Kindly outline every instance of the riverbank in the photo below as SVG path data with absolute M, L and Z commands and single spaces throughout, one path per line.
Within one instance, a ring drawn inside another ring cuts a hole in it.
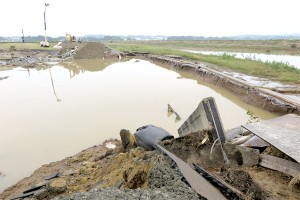
M 167 56 L 160 56 L 144 54 L 147 57 L 153 60 L 158 61 L 169 64 L 174 69 L 187 71 L 201 78 L 203 81 L 212 83 L 216 85 L 227 89 L 234 93 L 238 96 L 244 101 L 248 103 L 259 107 L 275 113 L 279 113 L 283 114 L 290 113 L 300 114 L 300 88 L 297 84 L 288 86 L 282 85 L 278 87 L 278 85 L 268 81 L 267 82 L 271 83 L 269 87 L 262 87 L 255 82 L 262 82 L 259 79 L 251 83 L 250 80 L 244 79 L 242 74 L 240 79 L 235 77 L 229 72 L 223 71 L 218 70 L 217 66 L 213 66 L 207 63 L 193 62 L 186 60 L 181 57 Z
M 215 56 L 217 55 L 204 55 L 197 53 L 193 53 L 184 51 L 184 50 L 192 48 L 193 45 L 191 44 L 190 48 L 186 44 L 183 49 L 180 42 L 158 41 L 160 42 L 144 41 L 140 42 L 134 41 L 130 41 L 128 42 L 123 42 L 107 43 L 108 46 L 115 48 L 121 51 L 138 52 L 142 52 L 149 53 L 155 55 L 176 55 L 184 58 L 194 62 L 202 62 L 211 64 L 215 66 L 219 69 L 235 72 L 241 73 L 262 78 L 266 78 L 272 81 L 278 81 L 284 84 L 300 84 L 300 69 L 298 69 L 285 63 L 275 62 L 266 63 L 261 61 L 254 60 L 248 59 L 239 59 L 229 55 Z M 195 45 L 196 44 L 202 41 L 194 41 Z M 225 50 L 230 51 L 230 48 Z

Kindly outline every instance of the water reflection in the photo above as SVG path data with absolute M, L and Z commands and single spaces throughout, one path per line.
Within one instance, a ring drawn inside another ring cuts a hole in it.
M 114 59 L 84 59 L 80 60 L 77 60 L 67 61 L 60 64 L 60 65 L 69 70 L 70 78 L 72 78 L 79 74 L 83 74 L 85 71 L 92 72 L 102 71 L 103 70 L 108 66 L 116 62 L 116 60 Z
M 58 98 L 56 93 L 54 84 L 52 76 L 51 70 L 49 67 L 49 71 L 52 85 L 54 95 L 55 95 L 57 102 L 61 102 L 61 99 Z

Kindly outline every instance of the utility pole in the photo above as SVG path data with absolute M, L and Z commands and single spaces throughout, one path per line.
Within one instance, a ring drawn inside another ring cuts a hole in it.
M 23 29 L 22 30 L 22 41 L 24 44 L 25 41 Z
M 44 16 L 44 22 L 45 36 L 45 42 L 47 42 L 46 31 L 46 9 L 48 5 L 49 7 L 49 3 L 45 3 L 45 7 Z

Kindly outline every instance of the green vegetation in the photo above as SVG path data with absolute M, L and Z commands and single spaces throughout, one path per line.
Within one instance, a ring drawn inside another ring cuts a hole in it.
M 158 46 L 163 47 L 170 49 L 184 49 L 195 50 L 216 51 L 242 52 L 255 53 L 267 53 L 271 54 L 294 55 L 300 55 L 300 40 L 205 40 L 183 41 L 179 40 L 179 41 L 136 41 L 133 40 L 129 41 L 119 42 L 116 44 L 133 45 L 144 45 L 156 47 Z
M 38 43 L 27 43 L 11 42 L 1 42 L 0 45 L 0 50 L 4 50 L 6 51 L 12 49 L 13 49 L 12 47 L 13 45 L 15 50 L 22 50 L 26 49 L 33 50 L 53 50 L 56 49 L 51 46 L 53 46 L 57 44 L 58 43 L 50 43 L 50 47 L 46 48 L 44 47 L 40 47 L 40 44 Z
M 194 61 L 198 61 L 212 64 L 216 65 L 221 68 L 259 77 L 267 78 L 271 80 L 278 81 L 286 83 L 300 83 L 300 70 L 285 63 L 271 62 L 273 63 L 265 63 L 261 61 L 257 61 L 248 59 L 239 59 L 227 54 L 221 56 L 209 55 L 205 55 L 187 52 L 179 50 L 185 45 L 185 49 L 189 48 L 190 49 L 187 45 L 188 41 L 178 41 L 174 42 L 164 41 L 139 41 L 129 41 L 127 42 L 119 42 L 107 43 L 107 45 L 113 48 L 117 49 L 121 51 L 128 51 L 147 52 L 158 55 L 178 55 L 190 59 Z

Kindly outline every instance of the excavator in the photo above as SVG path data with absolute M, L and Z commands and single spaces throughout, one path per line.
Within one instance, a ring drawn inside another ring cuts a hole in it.
M 69 42 L 76 42 L 76 37 L 71 35 L 71 34 L 66 33 L 66 41 Z

